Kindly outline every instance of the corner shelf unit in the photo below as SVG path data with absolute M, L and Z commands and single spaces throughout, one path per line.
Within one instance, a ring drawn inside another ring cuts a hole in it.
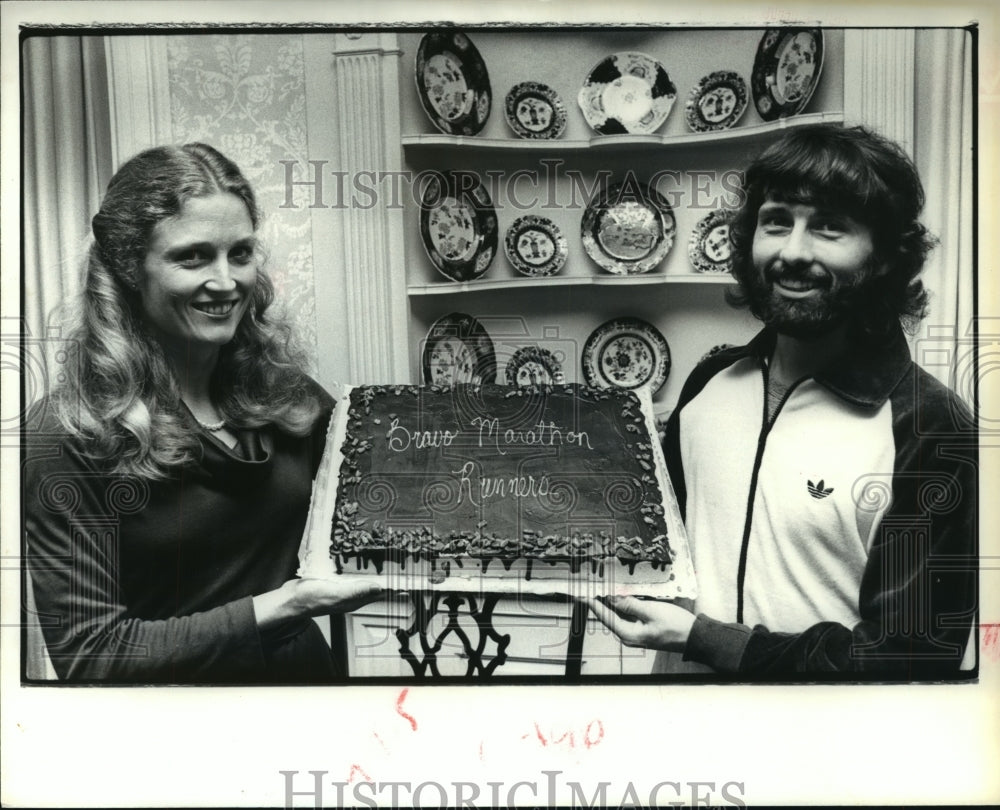
M 817 124 L 843 125 L 847 120 L 844 89 L 844 34 L 838 30 L 827 31 L 824 77 L 803 114 L 771 121 L 763 120 L 752 103 L 734 128 L 715 132 L 691 132 L 685 120 L 686 91 L 709 72 L 725 67 L 749 78 L 761 33 L 752 29 L 700 30 L 659 29 L 646 31 L 475 31 L 471 36 L 490 71 L 494 106 L 481 131 L 473 136 L 442 134 L 430 122 L 411 83 L 401 83 L 398 141 L 401 166 L 413 176 L 447 170 L 474 172 L 488 185 L 497 216 L 499 244 L 489 269 L 478 279 L 454 282 L 436 270 L 420 237 L 418 195 L 407 195 L 403 211 L 407 332 L 412 380 L 422 379 L 421 348 L 433 323 L 452 310 L 477 318 L 505 352 L 533 344 L 565 357 L 560 361 L 569 380 L 580 377 L 582 347 L 600 324 L 619 317 L 635 317 L 655 327 L 669 344 L 673 366 L 665 384 L 652 398 L 655 413 L 671 411 L 687 374 L 707 351 L 719 344 L 746 342 L 759 328 L 751 315 L 727 305 L 724 291 L 735 282 L 729 274 L 696 272 L 688 257 L 689 239 L 708 210 L 735 206 L 740 173 L 754 156 L 788 131 Z M 674 243 L 660 264 L 644 274 L 618 275 L 603 270 L 588 257 L 580 237 L 580 222 L 598 182 L 615 182 L 625 175 L 650 184 L 669 200 L 675 217 Z M 576 108 L 576 94 L 587 69 L 611 52 L 633 49 L 662 59 L 678 89 L 673 111 L 655 134 L 600 135 L 592 130 Z M 540 277 L 522 276 L 506 258 L 503 239 L 514 219 L 528 213 L 549 218 L 568 240 L 569 256 L 560 274 Z M 503 101 L 505 90 L 533 76 L 539 74 L 564 101 L 568 113 L 564 137 L 536 140 L 517 137 L 504 118 Z M 416 32 L 399 35 L 404 65 L 412 61 L 422 34 Z

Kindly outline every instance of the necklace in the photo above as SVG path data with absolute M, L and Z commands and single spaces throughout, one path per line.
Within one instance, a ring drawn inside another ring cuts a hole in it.
M 205 423 L 196 416 L 194 417 L 199 426 L 210 432 L 220 432 L 226 425 L 226 420 L 224 419 L 216 423 Z

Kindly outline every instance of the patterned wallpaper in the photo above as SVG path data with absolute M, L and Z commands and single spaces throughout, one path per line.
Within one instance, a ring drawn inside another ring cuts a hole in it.
M 286 198 L 282 160 L 293 160 L 303 164 L 308 158 L 302 37 L 298 35 L 270 34 L 266 35 L 194 34 L 167 38 L 172 136 L 177 143 L 200 141 L 211 144 L 237 163 L 254 187 L 264 216 L 260 234 L 269 256 L 268 269 L 277 290 L 277 304 L 290 318 L 315 370 L 317 350 L 310 215 L 306 188 L 296 187 L 295 208 L 279 208 Z

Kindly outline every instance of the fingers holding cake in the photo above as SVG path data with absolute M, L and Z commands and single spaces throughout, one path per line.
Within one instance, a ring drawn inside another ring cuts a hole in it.
M 644 647 L 672 651 L 683 651 L 696 616 L 681 605 L 671 602 L 627 596 L 623 597 L 610 596 L 590 599 L 588 603 L 595 616 L 617 636 L 626 647 Z

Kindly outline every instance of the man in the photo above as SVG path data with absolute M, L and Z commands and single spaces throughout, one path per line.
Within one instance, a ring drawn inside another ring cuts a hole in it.
M 863 129 L 817 126 L 794 129 L 762 154 L 746 172 L 744 204 L 733 222 L 734 274 L 740 286 L 729 302 L 749 308 L 765 327 L 750 344 L 710 356 L 691 372 L 668 424 L 663 447 L 689 535 L 699 589 L 695 613 L 675 604 L 630 598 L 591 603 L 596 615 L 628 644 L 669 651 L 717 671 L 760 677 L 803 672 L 869 673 L 902 679 L 956 676 L 975 620 L 977 475 L 974 422 L 960 400 L 911 361 L 902 326 L 914 327 L 925 313 L 927 295 L 917 276 L 934 241 L 918 221 L 924 192 L 912 162 L 897 146 Z M 659 655 L 656 668 L 677 671 L 678 655 Z

